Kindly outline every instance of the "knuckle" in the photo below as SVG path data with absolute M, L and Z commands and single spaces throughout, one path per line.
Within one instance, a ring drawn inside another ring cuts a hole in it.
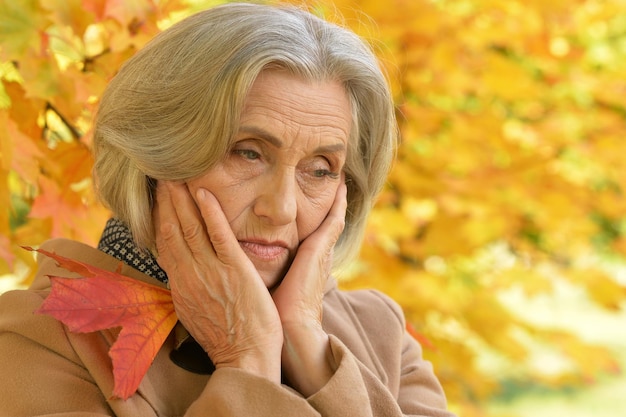
M 345 227 L 346 223 L 345 218 L 342 216 L 336 216 L 334 222 L 333 221 L 334 226 L 335 238 L 338 239 Z
M 163 238 L 157 238 L 156 243 L 156 249 L 157 253 L 161 256 L 166 253 L 167 253 L 168 248 L 167 244 Z
M 157 236 L 157 245 L 165 245 L 167 241 L 172 241 L 176 236 L 176 227 L 170 223 L 162 223 L 159 227 L 160 232 Z
M 182 233 L 186 241 L 192 243 L 201 242 L 204 234 L 204 229 L 198 224 L 187 225 L 182 227 Z
M 224 232 L 226 231 L 213 231 L 210 236 L 211 237 L 211 241 L 213 245 L 220 246 L 226 245 L 229 239 L 228 233 Z

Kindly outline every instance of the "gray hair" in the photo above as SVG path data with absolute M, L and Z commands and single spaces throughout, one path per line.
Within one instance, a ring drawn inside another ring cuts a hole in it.
M 348 209 L 345 228 L 335 248 L 335 266 L 341 266 L 356 254 L 361 244 L 368 214 L 387 177 L 395 149 L 397 134 L 394 106 L 387 81 L 371 48 L 353 32 L 323 20 L 297 7 L 231 3 L 197 13 L 179 22 L 158 35 L 123 65 L 102 96 L 94 127 L 95 180 L 99 196 L 112 213 L 128 225 L 138 245 L 146 249 L 154 249 L 154 227 L 151 216 L 155 180 L 188 180 L 200 175 L 224 157 L 236 132 L 246 94 L 260 72 L 268 68 L 281 68 L 307 81 L 338 81 L 344 86 L 351 102 L 353 118 L 345 167 L 348 189 Z

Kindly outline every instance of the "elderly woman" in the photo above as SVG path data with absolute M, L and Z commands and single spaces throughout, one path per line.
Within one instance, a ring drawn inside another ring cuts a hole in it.
M 195 14 L 163 32 L 125 64 L 102 97 L 94 132 L 95 174 L 99 195 L 114 215 L 105 228 L 98 250 L 70 240 L 53 240 L 42 246 L 49 251 L 112 271 L 123 260 L 123 275 L 169 287 L 180 325 L 190 336 L 179 341 L 173 331 L 162 347 L 135 394 L 125 400 L 112 397 L 113 374 L 107 352 L 116 335 L 111 331 L 74 334 L 50 316 L 32 315 L 50 291 L 49 275 L 63 275 L 49 258 L 40 259 L 40 271 L 31 289 L 4 294 L 0 302 L 0 416 L 402 416 L 447 416 L 445 397 L 429 363 L 422 360 L 420 345 L 406 333 L 402 311 L 392 300 L 375 291 L 341 292 L 331 274 L 352 257 L 360 245 L 366 216 L 387 175 L 396 139 L 394 112 L 388 86 L 373 54 L 356 35 L 297 8 L 231 4 Z

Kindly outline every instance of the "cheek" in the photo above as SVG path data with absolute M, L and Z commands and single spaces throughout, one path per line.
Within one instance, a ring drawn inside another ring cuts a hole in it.
M 229 222 L 239 215 L 250 203 L 249 200 L 253 195 L 251 191 L 242 184 L 232 180 L 232 179 L 222 175 L 223 171 L 214 171 L 206 174 L 199 178 L 187 182 L 190 192 L 195 200 L 196 191 L 200 188 L 204 188 L 213 194 L 219 202 L 221 207 Z

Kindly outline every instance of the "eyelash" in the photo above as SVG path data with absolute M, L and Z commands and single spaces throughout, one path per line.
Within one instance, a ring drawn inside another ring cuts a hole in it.
M 315 170 L 314 173 L 315 177 L 320 178 L 324 177 L 328 177 L 332 179 L 336 179 L 340 177 L 338 173 L 323 169 L 320 170 Z
M 256 151 L 249 149 L 236 149 L 232 152 L 241 156 L 251 160 L 259 159 L 260 157 L 260 153 Z

